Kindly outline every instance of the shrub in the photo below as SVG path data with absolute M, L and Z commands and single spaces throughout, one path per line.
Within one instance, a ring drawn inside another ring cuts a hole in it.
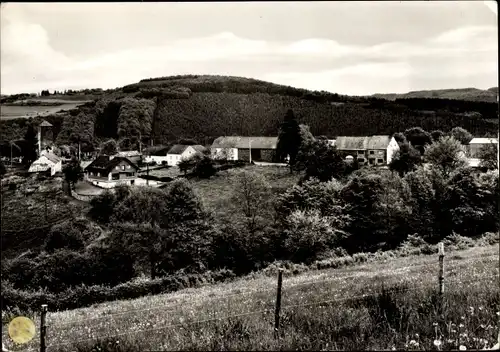
M 68 220 L 67 222 L 53 226 L 46 239 L 44 245 L 44 249 L 48 252 L 52 252 L 57 249 L 66 248 L 72 250 L 81 250 L 84 246 L 84 242 L 81 231 L 80 231 L 71 224 Z
M 309 263 L 316 259 L 319 254 L 334 246 L 338 238 L 338 234 L 331 226 L 327 218 L 321 216 L 318 211 L 309 211 L 305 212 L 298 209 L 289 215 L 285 223 L 283 234 L 283 247 L 286 252 L 289 259 L 295 262 L 304 262 Z

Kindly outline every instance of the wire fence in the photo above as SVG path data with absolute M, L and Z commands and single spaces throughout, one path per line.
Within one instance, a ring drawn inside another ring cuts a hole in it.
M 275 310 L 272 308 L 256 311 L 246 312 L 215 318 L 170 324 L 161 327 L 135 330 L 130 330 L 118 334 L 95 336 L 90 338 L 49 345 L 46 347 L 48 348 L 82 343 L 86 342 L 102 340 L 130 335 L 135 335 L 140 333 L 158 331 L 179 327 L 183 327 L 223 320 L 228 320 L 248 316 L 262 314 L 271 313 Z M 281 307 L 282 311 L 298 308 L 320 306 L 330 305 L 336 303 L 359 300 L 371 297 L 376 297 L 380 295 L 380 291 L 371 293 L 347 297 L 299 304 L 287 305 Z M 489 280 L 493 278 L 498 278 L 500 277 L 491 275 L 467 280 L 456 280 L 454 281 L 448 280 L 448 284 L 458 283 L 462 285 L 469 283 Z M 383 291 L 386 293 L 401 293 L 413 290 L 415 287 L 399 287 L 397 288 L 388 288 Z M 103 319 L 102 317 L 97 319 Z
M 178 327 L 186 327 L 198 324 L 203 324 L 216 321 L 227 320 L 260 314 L 264 315 L 275 312 L 275 319 L 279 319 L 280 312 L 290 311 L 297 308 L 324 306 L 349 301 L 362 300 L 371 297 L 375 298 L 385 293 L 400 293 L 414 290 L 418 287 L 433 286 L 432 282 L 424 285 L 420 282 L 416 284 L 410 280 L 405 280 L 396 287 L 383 288 L 383 285 L 378 285 L 369 292 L 358 295 L 346 297 L 346 292 L 335 290 L 325 292 L 325 296 L 333 298 L 308 302 L 300 302 L 304 297 L 298 297 L 298 303 L 291 302 L 281 307 L 281 283 L 278 284 L 278 298 L 270 296 L 269 308 L 265 309 L 238 313 L 206 319 L 187 321 L 174 322 L 163 326 L 136 330 L 129 330 L 113 334 L 94 335 L 90 332 L 91 338 L 75 340 L 47 345 L 46 349 L 88 342 L 133 335 L 149 332 L 166 330 Z M 134 309 L 116 313 L 106 314 L 105 316 L 75 320 L 59 325 L 55 321 L 45 324 L 45 318 L 42 318 L 41 330 L 45 332 L 48 327 L 59 331 L 65 327 L 71 326 L 75 328 L 83 323 L 102 320 L 111 318 L 116 325 L 116 317 L 124 317 L 132 315 L 140 316 L 143 312 L 159 311 L 163 313 L 173 313 L 180 307 L 193 307 L 189 305 L 194 299 L 165 305 L 140 309 Z M 343 280 L 360 278 L 359 272 L 354 274 L 335 277 L 325 277 L 321 279 L 295 283 L 291 276 L 284 286 L 286 294 L 300 287 L 311 287 L 315 285 L 332 283 Z M 249 290 L 202 300 L 200 301 L 213 307 L 216 302 L 225 301 L 229 303 L 232 298 L 263 293 L 276 293 L 275 286 L 268 289 L 260 290 Z M 494 279 L 499 280 L 499 274 L 487 275 L 463 280 L 454 277 L 446 280 L 447 285 L 465 285 L 473 283 L 481 283 L 485 281 Z M 408 270 L 414 270 L 429 267 L 431 273 L 436 271 L 436 264 L 423 263 L 396 269 L 400 273 L 404 273 Z M 452 268 L 458 264 L 464 264 L 464 260 L 455 259 L 447 262 L 448 266 Z M 31 343 L 45 344 L 46 337 L 43 333 L 40 337 L 36 337 Z M 483 258 L 499 257 L 495 254 L 478 257 Z M 278 282 L 280 282 L 283 271 L 280 270 Z M 25 351 L 37 349 L 33 347 Z M 45 348 L 40 350 L 45 352 Z M 394 276 L 394 270 L 391 275 Z
M 159 310 L 167 312 L 173 312 L 176 308 L 185 306 L 190 303 L 193 299 L 189 300 L 185 300 L 181 302 L 146 308 L 129 310 L 117 313 L 106 314 L 107 317 L 123 316 L 125 315 L 149 312 Z M 332 283 L 344 280 L 363 277 L 358 273 L 346 276 L 330 277 L 326 277 L 319 280 L 305 281 L 298 283 L 291 283 L 287 285 L 287 291 L 302 287 L 307 287 L 315 285 Z M 265 293 L 273 293 L 277 290 L 274 286 L 267 289 L 251 290 L 208 298 L 202 302 L 216 303 L 218 301 L 226 301 L 232 298 L 248 295 L 253 295 Z M 100 317 L 95 317 L 93 318 L 89 318 L 73 320 L 63 324 L 58 324 L 54 322 L 47 322 L 48 327 L 55 325 L 59 328 L 79 324 L 86 322 L 103 319 Z M 414 270 L 420 268 L 426 267 L 435 269 L 435 265 L 426 263 L 427 264 L 420 264 L 403 267 L 392 271 L 386 270 L 389 272 L 389 276 L 394 276 L 395 272 L 404 272 L 408 270 Z M 451 260 L 447 262 L 450 265 L 457 262 L 463 263 L 463 260 Z M 493 257 L 498 257 L 498 255 L 494 254 L 480 258 Z M 371 273 L 367 272 L 367 276 Z M 454 282 L 449 280 L 448 282 Z

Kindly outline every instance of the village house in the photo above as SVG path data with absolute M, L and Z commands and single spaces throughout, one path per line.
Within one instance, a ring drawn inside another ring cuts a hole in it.
M 85 179 L 97 186 L 105 188 L 112 188 L 120 184 L 131 185 L 135 185 L 137 178 L 137 173 L 140 168 L 126 157 L 110 156 L 99 156 L 85 168 Z
M 375 135 L 373 136 L 355 136 L 339 136 L 335 141 L 336 148 L 348 159 L 355 159 L 361 165 L 385 166 L 390 163 L 396 151 L 399 150 L 399 146 L 394 137 L 386 135 Z
M 216 138 L 211 147 L 211 153 L 214 158 L 227 158 L 227 160 L 238 160 L 264 162 L 273 162 L 276 150 L 278 137 L 252 137 L 230 136 L 224 136 Z
M 57 156 L 51 152 L 43 150 L 40 157 L 31 164 L 28 172 L 33 173 L 43 173 L 50 174 L 50 176 L 54 176 L 57 173 L 62 171 L 62 159 Z
M 186 159 L 198 153 L 202 153 L 207 149 L 200 145 L 184 145 L 176 144 L 169 149 L 167 153 L 167 163 L 171 166 L 177 166 L 182 159 Z
M 167 153 L 169 149 L 167 146 L 162 145 L 158 145 L 156 146 L 152 146 L 147 148 L 143 150 L 143 160 L 145 163 L 149 163 L 153 162 L 157 164 L 157 165 L 161 165 L 163 163 L 167 163 L 168 157 L 167 158 Z
M 126 158 L 132 162 L 133 163 L 137 163 L 142 159 L 142 155 L 139 151 L 135 150 L 131 151 L 121 151 L 116 154 L 115 153 L 115 157 L 119 157 Z
M 498 145 L 498 138 L 473 138 L 466 147 L 466 153 L 468 161 L 469 166 L 475 168 L 479 168 L 480 163 L 479 154 L 480 150 L 485 146 L 490 145 Z

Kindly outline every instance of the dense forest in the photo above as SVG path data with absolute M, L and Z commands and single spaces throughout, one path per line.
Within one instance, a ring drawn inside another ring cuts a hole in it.
M 333 138 L 339 135 L 393 134 L 418 125 L 428 131 L 437 130 L 448 131 L 457 126 L 465 128 L 475 136 L 496 132 L 498 128 L 498 104 L 493 102 L 434 98 L 407 98 L 391 100 L 373 97 L 352 97 L 321 91 L 310 91 L 247 78 L 220 76 L 203 76 L 190 75 L 146 79 L 119 89 L 107 91 L 94 101 L 64 114 L 43 117 L 54 125 L 53 133 L 58 144 L 73 144 L 79 142 L 93 147 L 110 138 L 129 141 L 125 145 L 133 147 L 139 138 L 147 142 L 154 139 L 155 144 L 171 142 L 180 138 L 191 138 L 208 144 L 215 138 L 222 135 L 251 135 L 276 136 L 284 112 L 291 108 L 300 122 L 309 126 L 313 135 L 323 135 Z M 1 142 L 15 141 L 23 136 L 28 122 L 24 118 L 2 121 Z

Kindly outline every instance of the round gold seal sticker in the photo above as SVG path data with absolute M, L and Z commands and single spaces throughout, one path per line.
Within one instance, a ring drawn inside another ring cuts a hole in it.
M 26 317 L 15 317 L 9 324 L 8 327 L 8 332 L 11 339 L 16 343 L 20 344 L 24 344 L 32 340 L 35 335 L 35 326 L 34 322 L 30 319 Z

